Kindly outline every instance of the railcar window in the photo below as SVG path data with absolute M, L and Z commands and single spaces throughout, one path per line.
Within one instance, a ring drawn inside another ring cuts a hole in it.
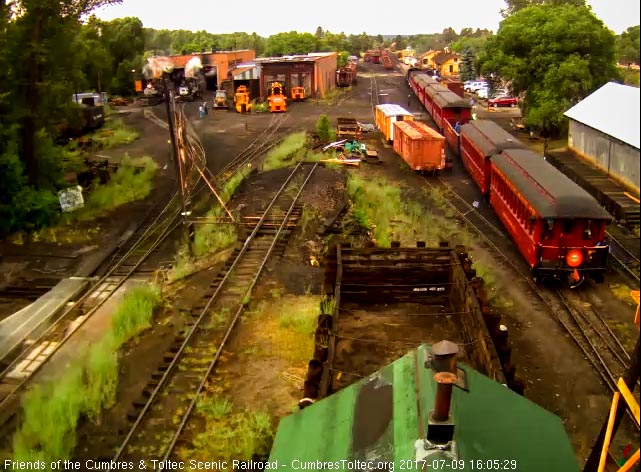
M 586 240 L 590 239 L 592 236 L 592 224 L 591 220 L 587 220 L 585 230 L 584 228 L 583 235 L 583 239 Z
M 552 236 L 554 220 L 552 219 L 546 219 L 545 222 L 544 229 L 543 227 L 542 239 L 550 239 Z
M 565 219 L 563 223 L 563 232 L 566 234 L 568 234 L 572 232 L 573 224 L 574 223 L 573 220 L 569 219 Z

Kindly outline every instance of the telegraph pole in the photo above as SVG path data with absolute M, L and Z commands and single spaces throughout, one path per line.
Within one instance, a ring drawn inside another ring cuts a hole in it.
M 189 213 L 187 210 L 187 203 L 185 193 L 185 185 L 183 173 L 183 168 L 178 150 L 178 144 L 176 138 L 175 127 L 173 117 L 173 107 L 169 106 L 172 99 L 172 94 L 170 93 L 169 82 L 167 78 L 168 74 L 166 72 L 162 75 L 165 88 L 165 99 L 167 118 L 171 142 L 175 171 L 181 197 L 181 205 L 182 209 L 181 213 L 183 222 L 183 230 L 184 230 L 189 252 L 191 256 L 190 229 L 187 220 Z
M 583 470 L 583 472 L 597 472 L 608 426 L 608 419 L 607 417 L 605 423 L 601 430 Z M 631 359 L 631 363 L 623 379 L 632 393 L 636 387 L 636 383 L 640 376 L 640 338 L 638 337 Z M 612 431 L 612 438 L 616 432 L 627 408 L 627 403 L 624 401 L 619 401 L 616 410 L 614 423 Z

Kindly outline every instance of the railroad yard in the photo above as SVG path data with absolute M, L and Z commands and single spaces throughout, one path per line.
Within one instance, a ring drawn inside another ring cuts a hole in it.
M 376 104 L 399 104 L 431 127 L 435 123 L 412 92 L 402 68 L 386 69 L 377 64 L 359 63 L 357 85 L 339 90 L 330 98 L 291 103 L 284 114 L 213 111 L 201 119 L 196 102 L 177 106 L 187 147 L 196 163 L 189 171 L 195 176 L 190 215 L 183 215 L 169 146 L 165 104 L 148 107 L 132 105 L 119 109 L 123 121 L 141 135 L 134 143 L 104 151 L 113 160 L 125 154 L 151 156 L 158 166 L 152 193 L 143 201 L 125 204 L 98 221 L 80 223 L 57 240 L 7 239 L 0 245 L 0 323 L 32 302 L 65 277 L 77 277 L 77 294 L 58 317 L 42 324 L 0 362 L 0 421 L 3 425 L 0 459 L 9 458 L 23 417 L 19 402 L 29 387 L 58 378 L 83 350 L 101 341 L 125 289 L 153 280 L 160 288 L 150 327 L 121 344 L 115 402 L 103 411 L 98 422 L 81 416 L 72 455 L 75 460 L 212 460 L 268 455 L 278 420 L 299 409 L 299 401 L 323 397 L 373 373 L 420 344 L 449 340 L 459 345 L 459 358 L 561 417 L 579 463 L 584 463 L 606 418 L 617 379 L 623 375 L 638 337 L 630 289 L 638 289 L 638 268 L 627 272 L 613 262 L 602 285 L 589 280 L 575 290 L 537 286 L 528 275 L 528 266 L 494 212 L 450 148 L 445 149 L 453 170 L 433 176 L 413 172 L 378 132 L 365 133 L 363 141 L 378 153 L 381 164 L 321 165 L 313 137 L 320 114 L 328 116 L 333 127 L 340 116 L 373 124 Z M 190 266 L 180 263 L 185 248 L 183 216 L 196 228 L 193 252 L 217 239 L 232 241 L 221 249 L 202 252 Z M 478 118 L 494 121 L 506 129 L 519 109 L 478 109 Z M 638 431 L 626 417 L 614 446 L 639 443 Z M 244 178 L 221 209 L 209 186 L 222 195 L 240 172 Z M 480 307 L 468 315 L 467 298 L 473 291 Z M 310 361 L 320 349 L 328 366 L 321 377 L 322 365 Z M 382 228 L 387 230 L 391 249 L 380 251 Z M 290 143 L 295 152 L 274 152 Z M 618 248 L 621 259 L 632 257 L 625 249 Z M 625 243 L 636 248 L 638 258 L 638 237 Z M 372 220 L 387 211 L 387 221 Z M 471 268 L 485 283 L 479 287 Z M 36 355 L 32 346 L 45 346 Z M 323 316 L 335 314 L 333 323 Z

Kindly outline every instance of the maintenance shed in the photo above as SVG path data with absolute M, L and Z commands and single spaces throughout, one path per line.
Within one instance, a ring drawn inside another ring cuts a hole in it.
M 441 355 L 453 343 L 442 341 L 431 347 L 425 344 L 373 374 L 306 408 L 281 420 L 268 461 L 278 469 L 304 468 L 308 464 L 317 464 L 337 470 L 477 470 L 517 470 L 521 472 L 570 472 L 579 470 L 561 419 L 511 390 L 446 355 Z
M 221 51 L 212 50 L 209 52 L 195 52 L 191 54 L 184 52 L 181 54 L 164 57 L 155 57 L 161 62 L 173 65 L 172 80 L 179 81 L 186 77 L 187 71 L 185 70 L 188 63 L 195 58 L 199 59 L 206 84 L 206 89 L 211 91 L 216 90 L 220 87 L 222 82 L 227 79 L 230 71 L 242 63 L 248 63 L 253 62 L 256 56 L 255 51 L 251 50 Z M 150 78 L 158 79 L 162 70 L 154 70 L 152 66 L 152 73 Z
M 641 108 L 639 88 L 609 82 L 564 113 L 569 119 L 569 127 L 568 146 L 573 153 L 604 172 L 614 180 L 619 182 L 638 195 L 640 186 L 640 137 L 639 133 Z
M 333 52 L 326 53 L 311 53 L 304 55 L 296 55 L 271 58 L 260 58 L 255 61 L 260 67 L 261 99 L 266 99 L 269 92 L 270 85 L 274 82 L 280 82 L 284 87 L 284 92 L 289 98 L 292 87 L 301 86 L 305 88 L 305 96 L 324 98 L 327 93 L 336 87 L 337 54 Z

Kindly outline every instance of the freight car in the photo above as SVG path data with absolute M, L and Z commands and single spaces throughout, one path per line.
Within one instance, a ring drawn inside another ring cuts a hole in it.
M 399 121 L 406 121 L 413 120 L 415 116 L 400 106 L 395 104 L 384 104 L 382 105 L 377 105 L 375 112 L 376 125 L 383 134 L 386 141 L 392 142 L 394 138 L 394 130 L 393 123 Z
M 444 134 L 452 151 L 461 158 L 462 163 L 494 210 L 530 267 L 533 278 L 538 281 L 553 279 L 567 282 L 570 287 L 579 286 L 588 275 L 598 283 L 604 280 L 609 247 L 605 240 L 605 227 L 613 219 L 590 195 L 545 160 L 493 122 L 481 120 L 469 121 L 468 113 L 443 113 L 450 101 L 446 93 L 418 71 L 408 71 L 408 83 Z M 452 122 L 454 118 L 461 127 L 459 133 Z
M 445 148 L 445 137 L 440 134 L 425 124 L 417 121 L 397 121 L 393 123 L 395 129 L 393 141 L 394 143 L 394 150 L 399 156 L 403 158 L 412 169 L 421 173 L 426 172 L 435 173 L 446 168 Z

